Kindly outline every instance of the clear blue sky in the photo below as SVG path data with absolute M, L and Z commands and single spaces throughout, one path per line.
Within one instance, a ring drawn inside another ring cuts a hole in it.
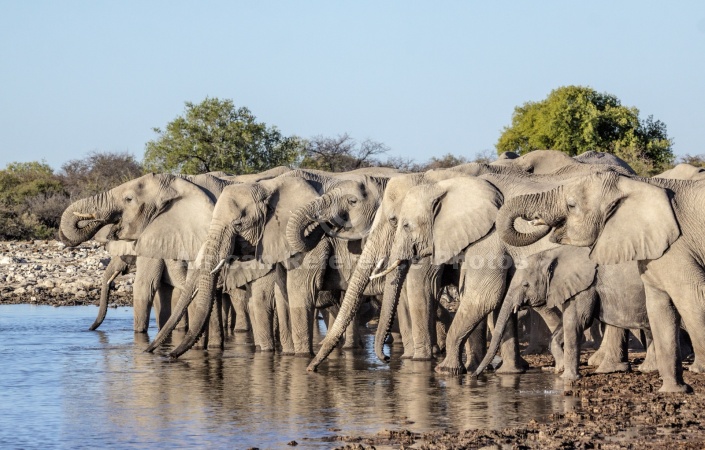
M 509 124 L 514 106 L 545 98 L 552 89 L 573 83 L 616 95 L 624 105 L 639 107 L 641 118 L 651 115 L 666 123 L 677 155 L 705 153 L 705 1 L 654 2 L 650 1 L 533 2 L 285 1 L 0 1 L 0 168 L 12 161 L 45 160 L 57 169 L 67 160 L 84 157 L 90 151 L 127 151 L 142 159 L 145 143 L 155 137 L 152 127 L 162 127 L 184 112 L 184 101 L 201 102 L 206 96 L 232 99 L 237 106 L 247 106 L 262 122 L 279 127 L 284 134 L 332 136 L 346 132 L 358 140 L 370 138 L 390 146 L 390 155 L 401 155 L 421 161 L 448 152 L 470 156 L 494 147 L 503 127 Z

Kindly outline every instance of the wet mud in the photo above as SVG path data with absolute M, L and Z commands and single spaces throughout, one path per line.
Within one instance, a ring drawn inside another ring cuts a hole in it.
M 705 375 L 691 372 L 687 363 L 683 378 L 694 390 L 694 394 L 679 394 L 659 393 L 660 381 L 657 373 L 642 373 L 635 371 L 625 373 L 595 374 L 586 362 L 591 352 L 584 352 L 580 371 L 582 378 L 564 387 L 563 395 L 575 401 L 566 403 L 566 412 L 552 414 L 540 422 L 528 417 L 525 425 L 498 430 L 474 429 L 458 432 L 439 430 L 423 433 L 414 433 L 405 428 L 403 423 L 392 425 L 389 429 L 372 436 L 335 436 L 326 439 L 337 449 L 406 448 L 435 450 L 488 448 L 493 449 L 698 449 L 705 448 Z M 527 355 L 526 360 L 534 367 L 550 367 L 553 359 L 547 355 Z M 634 368 L 643 360 L 644 353 L 630 354 L 630 362 Z

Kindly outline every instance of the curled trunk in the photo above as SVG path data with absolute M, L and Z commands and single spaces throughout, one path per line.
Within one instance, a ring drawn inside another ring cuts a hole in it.
M 287 240 L 291 248 L 296 252 L 306 252 L 312 250 L 317 244 L 323 236 L 323 230 L 321 226 L 321 221 L 327 220 L 322 213 L 326 213 L 333 203 L 331 192 L 319 197 L 298 209 L 292 214 L 287 223 L 286 234 Z
M 512 301 L 508 298 L 503 304 L 495 324 L 490 345 L 485 356 L 473 374 L 473 376 L 479 376 L 491 362 L 499 349 L 505 329 L 508 323 L 514 308 L 519 305 Z
M 107 314 L 107 308 L 109 301 L 109 297 L 110 285 L 115 278 L 117 276 L 126 272 L 128 268 L 128 263 L 121 257 L 117 256 L 112 258 L 108 266 L 104 272 L 101 284 L 101 293 L 98 314 L 94 322 L 89 329 L 92 331 L 97 329 L 101 325 Z
M 75 246 L 90 239 L 107 223 L 107 219 L 111 214 L 108 198 L 108 194 L 104 193 L 98 195 L 80 200 L 68 206 L 63 213 L 61 219 L 59 233 L 60 238 L 63 243 L 68 246 Z
M 496 227 L 502 240 L 510 245 L 519 247 L 533 244 L 545 236 L 551 231 L 551 227 L 562 217 L 559 202 L 562 192 L 560 187 L 549 191 L 514 197 L 506 201 L 497 214 Z M 515 221 L 518 217 L 527 220 L 540 219 L 549 226 L 542 226 L 534 231 L 528 232 L 523 232 L 516 229 Z
M 409 261 L 400 261 L 396 268 L 385 280 L 385 287 L 378 325 L 375 337 L 374 348 L 377 356 L 382 362 L 387 362 L 390 358 L 384 355 L 383 348 L 384 344 L 391 330 L 397 308 L 402 286 L 409 269 Z
M 315 371 L 322 361 L 333 351 L 360 307 L 365 289 L 370 281 L 369 278 L 372 274 L 379 260 L 390 252 L 392 229 L 386 222 L 371 231 L 358 262 L 350 279 L 339 311 L 334 322 L 321 343 L 321 346 L 315 357 L 308 366 L 308 371 Z

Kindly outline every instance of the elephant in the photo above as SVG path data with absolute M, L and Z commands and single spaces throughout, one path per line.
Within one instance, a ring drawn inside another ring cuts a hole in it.
M 269 264 L 276 264 L 278 274 L 276 286 L 283 306 L 277 299 L 277 311 L 280 330 L 290 324 L 294 349 L 283 348 L 283 352 L 310 356 L 312 347 L 313 315 L 317 293 L 322 290 L 341 290 L 346 288 L 344 269 L 350 270 L 355 261 L 345 261 L 356 254 L 354 240 L 359 240 L 368 229 L 386 183 L 386 179 L 359 174 L 340 175 L 334 178 L 308 171 L 294 171 L 276 178 L 255 183 L 228 186 L 216 205 L 201 257 L 197 263 L 199 268 L 194 286 L 198 290 L 193 301 L 199 314 L 189 324 L 196 323 L 179 346 L 171 352 L 171 357 L 178 357 L 190 348 L 203 330 L 211 308 L 210 294 L 222 270 L 227 270 L 226 262 L 233 259 L 254 259 L 263 267 Z M 163 328 L 147 350 L 152 352 L 167 336 L 176 317 L 172 316 L 169 326 Z M 177 316 L 191 300 L 189 294 L 180 298 Z M 317 214 L 335 211 L 333 220 L 320 221 Z M 323 238 L 324 234 L 332 234 L 335 238 Z
M 447 195 L 439 192 L 436 198 L 430 193 L 435 182 L 444 178 L 462 177 L 466 175 L 496 175 L 495 184 L 503 185 L 508 194 L 519 194 L 524 189 L 542 189 L 539 180 L 550 182 L 597 171 L 613 171 L 613 167 L 573 164 L 560 175 L 531 175 L 516 167 L 468 163 L 454 168 L 407 175 L 390 180 L 372 229 L 368 237 L 359 262 L 350 281 L 351 288 L 346 292 L 340 314 L 324 339 L 317 355 L 309 365 L 308 370 L 315 370 L 333 349 L 354 314 L 371 275 L 386 261 L 395 261 L 390 267 L 396 268 L 396 258 L 390 256 L 402 213 L 406 212 L 402 204 L 408 197 L 410 203 L 417 202 L 420 208 L 415 212 L 427 225 L 429 216 L 435 216 L 433 208 L 441 198 L 448 203 Z M 460 347 L 470 333 L 490 311 L 500 304 L 503 293 L 506 267 L 482 274 L 478 269 L 462 272 L 464 277 L 475 277 L 468 286 L 492 286 L 492 290 L 474 289 L 476 299 L 468 303 L 479 302 L 483 306 L 461 306 L 448 332 L 447 339 L 453 345 L 446 345 L 446 360 L 436 369 L 457 374 L 465 370 L 461 360 Z M 466 249 L 471 249 L 470 258 L 482 258 L 482 253 L 493 252 L 493 264 L 505 264 L 504 246 L 496 236 L 491 239 L 457 230 L 476 226 L 462 219 L 470 213 L 475 203 L 482 205 L 490 218 L 488 227 L 492 228 L 497 208 L 492 206 L 504 196 L 489 184 L 478 191 L 478 202 L 469 202 L 475 194 L 474 190 L 449 196 L 458 202 L 446 210 L 457 209 L 457 217 L 447 222 L 454 224 L 433 235 L 460 236 L 454 245 L 457 255 L 448 255 L 447 263 Z M 406 270 L 409 280 L 415 278 L 408 303 L 414 317 L 410 325 L 414 337 L 411 344 L 418 348 L 412 354 L 414 358 L 427 359 L 431 356 L 432 333 L 428 331 L 432 308 L 430 300 L 436 298 L 439 276 L 442 266 L 436 260 L 432 265 L 428 258 L 419 258 L 420 264 L 414 264 L 414 270 Z M 520 371 L 525 364 L 518 356 L 515 340 L 508 339 L 503 351 L 506 371 Z M 392 307 L 380 322 L 380 330 L 390 325 L 398 298 L 390 290 L 389 295 L 394 298 L 388 302 L 386 293 L 384 302 Z M 418 251 L 426 249 L 430 244 L 414 243 Z M 399 308 L 404 306 L 404 289 L 400 294 Z M 400 311 L 398 315 L 401 327 L 406 312 Z M 478 364 L 484 352 L 482 348 L 482 354 L 475 354 L 473 358 Z M 388 289 L 395 282 L 384 282 Z M 476 240 L 480 245 L 467 247 Z M 376 343 L 379 347 L 384 340 L 377 339 Z M 463 326 L 456 325 L 460 316 Z M 464 289 L 464 296 L 472 289 Z M 475 240 L 466 241 L 471 235 Z
M 703 305 L 705 293 L 705 250 L 702 228 L 702 202 L 705 197 L 705 185 L 699 182 L 654 178 L 630 178 L 614 173 L 600 173 L 578 178 L 551 190 L 515 197 L 501 207 L 498 222 L 498 230 L 503 240 L 511 245 L 526 245 L 535 240 L 514 228 L 514 220 L 519 217 L 529 219 L 535 228 L 550 233 L 551 241 L 565 245 L 590 247 L 590 259 L 601 265 L 637 260 L 645 290 L 647 311 L 653 335 L 659 371 L 662 381 L 661 392 L 689 392 L 693 389 L 683 381 L 681 356 L 678 350 L 679 323 L 681 319 L 690 335 L 696 358 L 689 370 L 696 372 L 704 372 L 703 358 L 705 354 L 705 312 Z
M 146 333 L 154 294 L 159 289 L 162 277 L 165 272 L 175 286 L 182 285 L 185 279 L 186 266 L 182 261 L 194 261 L 205 234 L 204 229 L 209 223 L 217 195 L 228 182 L 209 175 L 197 176 L 190 181 L 185 177 L 163 174 L 148 174 L 122 184 L 106 192 L 74 202 L 62 214 L 59 235 L 66 246 L 74 246 L 94 237 L 99 230 L 107 225 L 111 225 L 108 245 L 117 245 L 115 241 L 123 241 L 123 246 L 132 247 L 124 253 L 136 256 L 136 283 L 134 292 L 135 308 L 134 331 Z M 126 269 L 123 264 L 116 260 L 104 276 L 109 277 Z M 101 322 L 107 302 L 107 288 L 101 294 L 101 306 L 95 327 Z M 159 323 L 163 323 L 169 309 L 163 309 Z M 104 282 L 104 289 L 109 286 L 107 278 Z
M 490 164 L 494 165 L 516 167 L 527 172 L 535 174 L 546 174 L 553 173 L 567 166 L 571 166 L 579 164 L 594 164 L 609 165 L 619 169 L 616 170 L 629 175 L 635 175 L 633 169 L 624 161 L 612 154 L 589 151 L 573 157 L 562 151 L 550 150 L 534 150 L 512 159 L 507 158 L 500 159 Z
M 693 166 L 682 162 L 671 169 L 667 170 L 660 174 L 654 176 L 654 178 L 680 179 L 683 180 L 698 180 L 705 179 L 705 168 Z
M 543 307 L 560 309 L 562 316 L 563 346 L 564 357 L 557 355 L 556 368 L 564 367 L 562 378 L 573 381 L 579 377 L 580 338 L 594 317 L 610 325 L 628 329 L 640 328 L 650 333 L 643 287 L 636 262 L 632 262 L 598 267 L 589 257 L 589 248 L 562 246 L 529 256 L 522 262 L 513 275 L 494 330 L 489 351 L 473 375 L 478 376 L 491 361 L 499 347 L 504 330 L 512 312 L 524 307 L 538 308 Z M 596 372 L 603 373 L 628 370 L 628 364 L 615 360 L 603 359 Z M 648 350 L 647 361 L 652 354 Z

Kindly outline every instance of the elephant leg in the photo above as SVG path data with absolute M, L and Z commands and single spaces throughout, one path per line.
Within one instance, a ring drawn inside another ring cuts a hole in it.
M 464 266 L 461 271 L 460 302 L 458 309 L 449 329 L 446 339 L 446 355 L 443 361 L 435 368 L 436 372 L 460 374 L 464 372 L 465 368 L 461 359 L 461 347 L 465 340 L 475 328 L 479 324 L 501 303 L 504 297 L 506 278 L 506 269 L 496 267 L 498 262 L 502 262 L 503 257 L 498 237 L 492 237 L 482 241 L 471 247 L 472 251 L 466 255 Z M 503 263 L 498 265 L 506 267 Z
M 659 392 L 691 392 L 692 388 L 684 382 L 682 375 L 682 363 L 678 346 L 680 317 L 668 293 L 652 285 L 644 279 L 647 313 L 651 327 L 662 386 Z
M 134 331 L 141 333 L 147 332 L 149 324 L 151 310 L 155 294 L 161 281 L 164 267 L 164 262 L 160 259 L 149 258 L 140 256 L 136 258 L 136 270 L 135 279 L 133 287 Z
M 439 302 L 437 305 L 436 328 L 436 333 L 437 347 L 434 348 L 434 354 L 439 355 L 445 352 L 446 340 L 447 332 L 451 322 L 451 316 L 449 311 Z
M 561 314 L 554 308 L 545 307 L 534 308 L 536 315 L 540 317 L 544 322 L 551 334 L 549 348 L 555 362 L 553 370 L 556 374 L 563 370 L 564 366 L 563 355 L 563 327 Z
M 409 272 L 405 281 L 406 285 L 405 289 L 411 324 L 411 331 L 413 339 L 413 349 L 412 360 L 430 360 L 433 355 L 433 346 L 435 342 L 435 309 L 440 289 L 439 266 L 432 266 L 429 258 L 425 258 L 422 263 L 413 267 Z M 409 354 L 405 347 L 405 355 Z
M 161 329 L 164 324 L 168 321 L 172 311 L 172 302 L 176 297 L 176 301 L 178 301 L 178 296 L 179 290 L 170 285 L 162 283 L 159 286 L 155 296 L 154 305 L 157 324 L 157 328 Z
M 166 259 L 164 262 L 164 270 L 162 276 L 162 284 L 166 284 L 170 285 L 174 288 L 171 293 L 170 303 L 167 314 L 158 314 L 158 327 L 161 328 L 165 324 L 179 300 L 180 294 L 186 287 L 186 282 L 188 267 L 187 263 L 182 260 L 176 260 Z M 186 329 L 188 326 L 188 320 L 186 313 L 175 329 Z M 163 300 L 168 297 L 160 296 Z
M 239 333 L 244 333 L 250 331 L 251 327 L 248 306 L 247 292 L 243 289 L 233 289 L 230 293 L 230 300 L 233 306 L 235 318 L 235 323 L 234 332 Z
M 497 373 L 502 374 L 512 374 L 523 373 L 529 368 L 529 364 L 521 357 L 519 349 L 517 314 L 512 314 L 508 321 L 507 325 L 503 334 L 500 350 L 502 358 L 502 365 L 497 369 Z
M 288 272 L 279 264 L 276 270 L 276 277 L 274 286 L 275 300 L 275 306 L 277 318 L 277 325 L 279 341 L 281 348 L 282 355 L 293 355 L 295 352 L 290 322 L 288 294 L 286 290 L 287 278 Z
M 325 238 L 312 250 L 305 255 L 300 266 L 288 271 L 286 286 L 288 296 L 293 343 L 296 356 L 308 357 L 313 356 L 313 325 L 315 304 L 318 293 L 321 290 L 324 272 L 328 265 L 331 247 L 330 242 Z
M 208 330 L 205 334 L 209 339 L 203 344 L 203 348 L 214 349 L 224 349 L 225 338 L 223 326 L 222 305 L 222 291 L 216 291 L 211 313 L 210 316 L 208 326 Z
M 265 352 L 271 352 L 275 350 L 275 342 L 273 333 L 274 299 L 274 280 L 275 274 L 273 272 L 250 283 L 248 287 L 250 294 L 252 328 L 255 346 L 259 347 L 260 351 Z
M 356 313 L 353 319 L 350 323 L 346 329 L 345 336 L 345 340 L 343 345 L 343 349 L 351 350 L 361 348 L 362 337 L 359 330 L 359 326 L 360 322 L 358 314 Z
M 589 334 L 595 343 L 600 342 L 595 352 L 589 357 L 588 361 L 588 365 L 591 366 L 596 367 L 600 365 L 604 357 L 606 346 L 603 349 L 602 344 L 604 339 L 604 335 L 606 331 L 606 325 L 598 320 L 595 320 L 590 328 Z
M 650 330 L 643 330 L 644 337 L 642 343 L 646 349 L 646 356 L 643 362 L 639 365 L 637 369 L 641 372 L 647 373 L 657 371 L 658 367 L 652 335 Z
M 627 356 L 628 330 L 608 325 L 607 324 L 600 348 L 602 352 L 602 358 L 595 372 L 600 373 L 625 372 L 630 370 L 630 367 Z
M 568 381 L 575 380 L 580 378 L 579 369 L 580 343 L 580 338 L 582 331 L 579 325 L 576 304 L 576 299 L 571 299 L 566 302 L 563 314 L 564 342 L 564 371 L 561 378 Z
M 224 332 L 227 334 L 234 332 L 235 322 L 235 313 L 234 308 L 231 297 L 231 292 L 229 291 L 226 293 L 225 291 L 222 300 L 222 308 L 223 322 Z
M 481 362 L 486 352 L 487 346 L 487 320 L 480 322 L 470 334 L 467 339 L 465 345 L 465 352 L 466 354 L 465 367 L 468 372 L 474 372 Z
M 673 302 L 678 311 L 681 316 L 684 326 L 687 331 L 693 351 L 695 355 L 693 363 L 689 367 L 690 371 L 696 373 L 705 373 L 705 312 L 700 299 L 694 302 L 692 298 L 686 298 L 679 293 L 673 296 Z M 684 356 L 683 352 L 679 352 L 682 359 Z
M 409 308 L 409 304 L 408 285 L 406 284 L 401 288 L 399 302 L 397 308 L 396 321 L 399 328 L 399 332 L 404 351 L 401 357 L 403 359 L 411 359 L 414 355 L 414 338 L 411 315 Z

